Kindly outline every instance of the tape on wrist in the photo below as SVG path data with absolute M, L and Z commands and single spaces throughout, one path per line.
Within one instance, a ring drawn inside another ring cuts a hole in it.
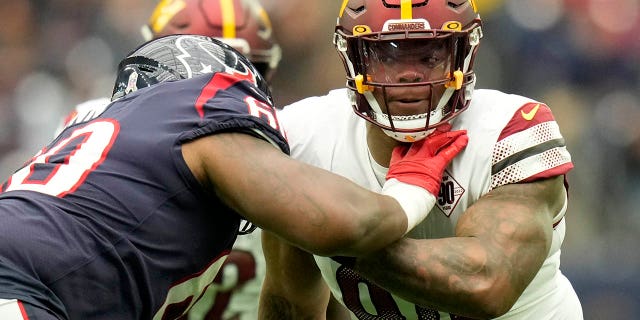
M 402 182 L 394 178 L 393 178 L 386 181 L 382 189 L 382 194 L 390 196 L 394 198 L 398 201 L 407 217 L 407 221 L 408 225 L 405 234 L 412 230 L 414 227 L 425 219 L 435 204 L 436 200 L 435 196 L 424 189 L 420 187 Z

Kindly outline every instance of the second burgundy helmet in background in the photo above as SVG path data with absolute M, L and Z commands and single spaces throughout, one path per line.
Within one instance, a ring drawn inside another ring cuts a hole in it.
M 281 49 L 274 39 L 270 20 L 265 10 L 257 0 L 161 0 L 154 10 L 147 24 L 142 29 L 143 37 L 147 40 L 173 34 L 197 34 L 217 38 L 233 47 L 247 57 L 267 80 L 271 78 L 281 58 Z

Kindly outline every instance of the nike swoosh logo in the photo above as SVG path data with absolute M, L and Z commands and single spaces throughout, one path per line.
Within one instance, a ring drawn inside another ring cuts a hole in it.
M 522 110 L 521 109 L 521 114 L 524 119 L 528 121 L 532 120 L 535 116 L 540 106 L 539 104 L 536 104 L 536 106 L 528 112 L 526 113 Z

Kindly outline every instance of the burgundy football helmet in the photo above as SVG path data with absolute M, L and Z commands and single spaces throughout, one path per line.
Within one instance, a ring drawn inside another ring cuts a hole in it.
M 248 58 L 267 80 L 271 78 L 281 58 L 281 49 L 273 38 L 271 22 L 266 12 L 257 0 L 161 0 L 150 17 L 147 25 L 143 26 L 142 33 L 146 40 L 172 34 L 199 34 L 219 39 L 233 47 Z
M 343 0 L 334 36 L 334 44 L 344 64 L 350 96 L 355 112 L 361 117 L 382 128 L 385 133 L 398 141 L 411 142 L 424 138 L 437 126 L 452 119 L 469 105 L 475 83 L 473 63 L 482 34 L 480 17 L 474 0 Z

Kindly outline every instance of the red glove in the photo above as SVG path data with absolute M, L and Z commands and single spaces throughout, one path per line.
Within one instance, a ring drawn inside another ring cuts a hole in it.
M 449 131 L 451 126 L 447 124 L 438 128 L 432 134 L 421 140 L 408 145 L 406 144 L 395 147 L 392 154 L 389 171 L 386 176 L 387 180 L 394 178 L 402 182 L 420 187 L 426 190 L 435 196 L 439 194 L 441 180 L 445 169 L 455 156 L 465 148 L 468 142 L 467 130 Z

